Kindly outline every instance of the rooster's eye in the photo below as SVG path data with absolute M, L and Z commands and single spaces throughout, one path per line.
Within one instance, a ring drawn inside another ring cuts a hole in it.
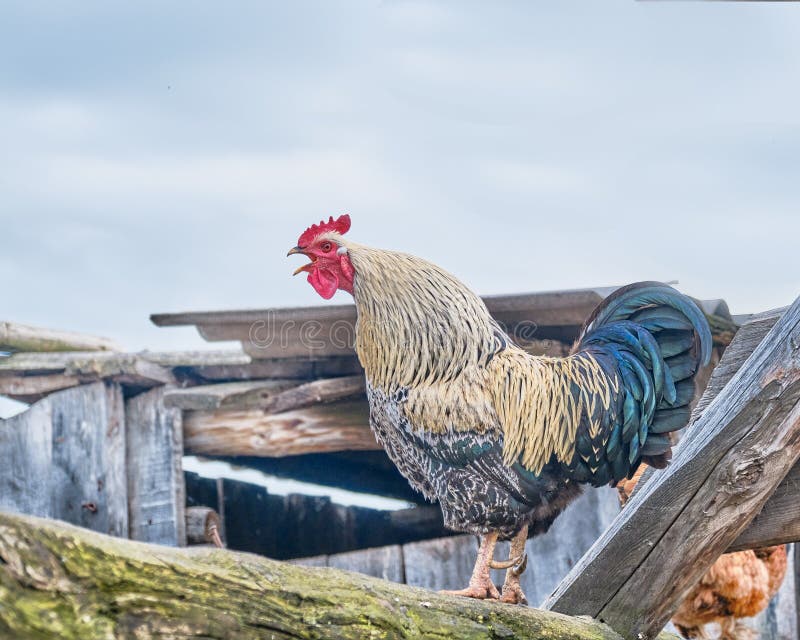
M 321 246 L 321 250 L 326 253 L 330 251 L 332 247 L 331 243 L 329 242 L 324 242 Z

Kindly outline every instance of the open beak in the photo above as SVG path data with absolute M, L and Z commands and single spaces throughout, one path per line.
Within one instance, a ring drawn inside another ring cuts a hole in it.
M 302 272 L 310 272 L 314 265 L 314 260 L 312 256 L 312 262 L 311 262 L 296 269 L 293 273 L 294 276 Z M 295 246 L 287 252 L 287 257 L 293 255 L 298 254 L 307 255 L 303 249 L 299 246 Z

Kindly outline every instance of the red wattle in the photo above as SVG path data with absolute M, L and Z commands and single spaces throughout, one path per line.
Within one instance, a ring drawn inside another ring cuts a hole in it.
M 328 269 L 317 268 L 309 273 L 307 280 L 322 298 L 327 299 L 331 299 L 338 289 L 339 279 L 337 275 Z

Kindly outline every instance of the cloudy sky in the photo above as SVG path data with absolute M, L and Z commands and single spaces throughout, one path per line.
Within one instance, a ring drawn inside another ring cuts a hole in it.
M 173 2 L 46 2 L 6 0 L 0 13 L 0 318 L 110 336 L 132 349 L 193 348 L 205 344 L 189 329 L 156 329 L 147 320 L 152 312 L 322 303 L 306 282 L 289 276 L 300 261 L 284 257 L 308 223 L 346 211 L 353 217 L 353 240 L 428 256 L 485 294 L 627 283 L 639 279 L 679 280 L 684 291 L 700 297 L 727 299 L 734 313 L 788 304 L 800 291 L 800 7 L 795 3 L 548 2 Z

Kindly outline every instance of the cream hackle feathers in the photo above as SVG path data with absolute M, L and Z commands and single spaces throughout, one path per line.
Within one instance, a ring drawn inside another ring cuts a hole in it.
M 608 377 L 591 355 L 579 354 L 565 358 L 534 357 L 512 344 L 493 320 L 482 300 L 449 273 L 432 263 L 407 254 L 370 248 L 351 242 L 332 232 L 329 237 L 347 250 L 356 273 L 354 295 L 358 311 L 356 350 L 370 384 L 388 394 L 407 391 L 404 410 L 410 424 L 422 432 L 499 431 L 504 436 L 504 461 L 509 466 L 518 460 L 527 468 L 538 474 L 554 454 L 559 462 L 570 463 L 575 452 L 576 432 L 582 419 L 588 421 L 590 432 L 596 433 L 600 427 L 591 420 L 609 406 L 612 390 L 617 391 L 617 380 Z M 576 395 L 570 392 L 574 385 L 582 390 Z

